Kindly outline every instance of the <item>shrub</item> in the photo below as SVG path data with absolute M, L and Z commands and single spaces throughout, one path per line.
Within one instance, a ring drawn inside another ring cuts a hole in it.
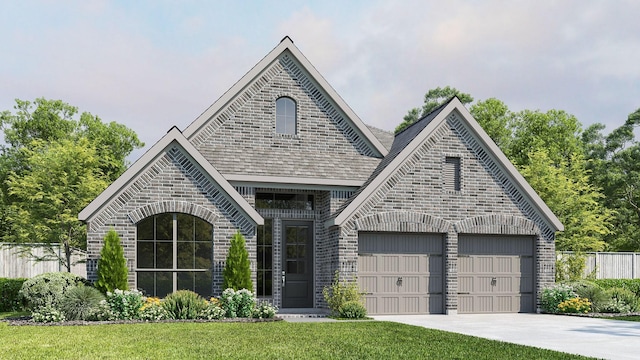
M 33 321 L 46 323 L 53 322 L 60 322 L 65 321 L 64 314 L 59 310 L 49 304 L 37 308 L 39 309 L 32 313 Z
M 128 290 L 128 271 L 124 255 L 124 251 L 121 245 L 119 235 L 113 230 L 109 230 L 104 240 L 104 244 L 101 250 L 100 259 L 98 260 L 96 288 L 104 293 L 109 292 L 113 292 L 115 289 Z
M 354 278 L 349 281 L 341 281 L 340 278 L 339 271 L 336 271 L 334 275 L 334 280 L 331 286 L 325 286 L 323 289 L 323 295 L 326 302 L 333 315 L 339 315 L 339 310 L 342 305 L 348 302 L 354 301 L 362 304 L 363 302 L 359 287 Z
M 198 319 L 215 320 L 219 320 L 224 318 L 226 313 L 224 309 L 223 310 L 218 301 L 209 301 L 206 306 L 198 315 Z
M 564 301 L 558 304 L 558 311 L 561 313 L 588 313 L 591 309 L 591 304 L 588 299 L 581 298 L 577 296 L 576 298 L 572 298 Z
M 206 301 L 201 296 L 194 292 L 189 290 L 179 290 L 167 296 L 162 303 L 162 307 L 164 308 L 172 319 L 196 319 L 201 311 L 205 309 L 207 305 Z
M 244 318 L 251 317 L 256 304 L 256 300 L 252 292 L 246 289 L 242 289 L 237 291 L 228 287 L 227 289 L 223 291 L 221 299 L 221 306 L 225 311 L 225 316 L 231 318 L 240 317 Z
M 610 298 L 607 295 L 602 288 L 595 283 L 591 281 L 581 280 L 583 281 L 579 281 L 568 283 L 569 286 L 571 286 L 579 297 L 588 299 L 591 303 L 591 307 L 594 312 L 600 312 L 605 305 L 610 302 Z
M 157 321 L 171 318 L 170 315 L 167 311 L 162 305 L 161 299 L 154 297 L 148 297 L 140 310 L 140 319 L 148 321 Z
M 0 312 L 19 311 L 24 308 L 24 299 L 20 295 L 20 290 L 24 282 L 28 279 L 24 278 L 0 278 Z
M 563 302 L 572 298 L 576 298 L 577 296 L 572 287 L 565 284 L 557 284 L 550 287 L 544 288 L 541 295 L 541 307 L 544 312 L 549 313 L 559 313 L 558 305 Z
M 225 266 L 223 270 L 223 288 L 230 288 L 234 290 L 247 289 L 253 292 L 253 285 L 251 279 L 251 275 L 250 264 L 245 244 L 245 240 L 242 234 L 239 231 L 232 237 L 229 251 L 226 260 Z
M 611 306 L 607 306 L 603 312 L 614 312 L 609 310 L 618 309 L 622 309 L 621 305 L 625 305 L 628 309 L 625 311 L 618 311 L 622 313 L 629 312 L 635 312 L 640 310 L 640 299 L 632 292 L 624 288 L 611 288 L 604 291 L 610 299 L 612 303 L 616 303 Z
M 629 313 L 631 309 L 629 305 L 625 303 L 625 302 L 618 299 L 611 299 L 611 300 L 602 306 L 599 310 L 599 312 L 606 313 Z
M 118 318 L 114 311 L 110 307 L 106 300 L 101 300 L 94 312 L 90 317 L 90 320 L 97 321 L 110 321 L 117 320 Z
M 89 286 L 79 285 L 77 286 L 68 288 L 65 293 L 60 304 L 60 309 L 67 320 L 89 320 L 97 310 L 101 301 L 105 299 L 103 294 L 98 290 Z
M 19 294 L 25 299 L 29 309 L 34 310 L 47 305 L 50 305 L 57 308 L 66 289 L 74 286 L 85 284 L 86 280 L 79 276 L 68 272 L 53 272 L 38 275 L 24 282 Z
M 338 310 L 339 315 L 341 318 L 352 319 L 362 319 L 366 317 L 367 313 L 366 309 L 362 303 L 358 301 L 347 301 L 340 306 Z
M 263 301 L 256 305 L 253 311 L 252 318 L 267 319 L 275 317 L 278 309 L 270 303 L 266 301 Z
M 586 267 L 586 256 L 579 253 L 574 253 L 572 254 L 560 254 L 556 259 L 556 272 L 555 276 L 556 282 L 565 281 L 576 281 L 584 278 L 584 274 Z
M 592 282 L 597 284 L 604 289 L 617 288 L 623 288 L 628 290 L 635 294 L 636 297 L 640 298 L 640 279 L 597 279 Z
M 117 319 L 123 320 L 138 319 L 140 314 L 141 309 L 146 300 L 146 299 L 139 290 L 123 290 L 117 289 L 112 292 L 107 292 L 106 302 L 113 313 L 113 316 Z

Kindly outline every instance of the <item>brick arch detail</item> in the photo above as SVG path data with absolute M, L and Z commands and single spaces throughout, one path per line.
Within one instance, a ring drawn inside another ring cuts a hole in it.
M 499 214 L 492 214 L 490 215 L 478 216 L 460 221 L 454 224 L 455 232 L 462 233 L 497 234 L 522 235 L 538 235 L 542 233 L 536 223 L 526 218 L 515 216 Z
M 425 213 L 405 211 L 395 211 L 393 212 L 386 212 L 369 215 L 355 220 L 355 228 L 359 231 L 377 231 L 400 232 L 419 232 L 442 233 L 447 233 L 451 227 L 451 222 Z
M 218 220 L 219 216 L 212 211 L 202 206 L 184 201 L 166 200 L 168 201 L 160 201 L 142 206 L 132 211 L 128 215 L 129 218 L 134 224 L 150 216 L 165 213 L 170 213 L 174 212 L 181 213 L 185 213 L 202 219 L 212 224 L 213 224 Z

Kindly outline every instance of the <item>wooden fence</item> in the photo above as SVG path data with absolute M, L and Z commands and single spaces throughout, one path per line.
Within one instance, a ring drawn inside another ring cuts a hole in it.
M 9 278 L 29 278 L 44 273 L 51 272 L 66 271 L 66 267 L 60 264 L 58 260 L 54 258 L 42 261 L 37 261 L 32 257 L 27 255 L 29 250 L 34 255 L 38 257 L 43 257 L 48 254 L 44 247 L 40 244 L 20 244 L 0 243 L 0 277 Z M 86 266 L 84 262 L 76 263 L 76 262 L 86 260 L 86 253 L 79 250 L 74 250 L 72 257 L 72 263 L 71 272 L 86 278 Z M 59 255 L 64 256 L 64 251 L 61 246 L 54 245 L 53 250 Z
M 616 279 L 631 279 L 640 278 L 640 253 L 624 252 L 596 252 L 594 253 L 586 253 L 586 262 L 585 275 L 595 273 L 597 279 L 603 279 L 607 278 Z M 571 252 L 563 252 L 558 255 L 561 256 L 564 254 L 571 254 Z

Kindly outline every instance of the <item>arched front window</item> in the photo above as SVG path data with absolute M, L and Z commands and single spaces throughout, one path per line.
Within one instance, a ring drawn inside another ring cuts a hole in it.
M 213 251 L 213 226 L 207 222 L 191 215 L 180 213 L 165 213 L 146 218 L 137 224 L 136 262 L 137 287 L 150 296 L 163 297 L 177 290 L 185 289 L 194 291 L 207 298 L 212 295 L 212 278 L 211 274 Z
M 296 133 L 297 120 L 296 107 L 296 102 L 292 99 L 288 97 L 281 97 L 276 100 L 276 133 L 283 134 L 288 134 L 295 135 Z

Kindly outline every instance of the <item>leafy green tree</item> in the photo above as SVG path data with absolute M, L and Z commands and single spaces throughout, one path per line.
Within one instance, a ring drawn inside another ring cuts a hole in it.
M 586 129 L 582 136 L 582 140 L 586 155 L 589 160 L 588 166 L 592 173 L 592 182 L 603 190 L 605 197 L 603 204 L 613 212 L 613 231 L 605 238 L 612 250 L 625 251 L 640 251 L 640 142 L 636 140 L 634 131 L 640 126 L 640 108 L 629 115 L 626 122 L 621 126 L 605 136 L 602 132 L 606 127 L 601 124 L 595 124 Z
M 469 94 L 461 92 L 455 88 L 447 86 L 443 88 L 438 87 L 430 90 L 425 94 L 423 107 L 419 108 L 416 108 L 409 110 L 408 114 L 403 117 L 403 122 L 396 127 L 395 133 L 398 133 L 421 118 L 429 114 L 433 110 L 455 96 L 457 96 L 463 104 L 467 104 L 473 102 L 473 98 Z
M 124 254 L 124 250 L 121 244 L 120 239 L 116 231 L 112 229 L 106 234 L 98 263 L 96 288 L 104 293 L 108 292 L 112 292 L 116 289 L 124 290 L 128 290 L 128 271 Z
M 470 112 L 476 120 L 498 146 L 502 149 L 506 149 L 509 145 L 512 135 L 510 126 L 512 114 L 506 105 L 501 101 L 495 98 L 491 98 L 486 100 L 480 101 L 470 107 Z
M 225 289 L 230 288 L 236 290 L 246 289 L 253 292 L 253 285 L 251 279 L 250 265 L 244 237 L 239 231 L 232 237 L 229 251 L 226 259 L 226 263 L 223 272 L 223 288 Z
M 23 148 L 20 152 L 24 159 L 25 168 L 22 173 L 10 172 L 7 180 L 8 194 L 12 197 L 11 210 L 8 220 L 19 242 L 34 242 L 48 244 L 50 255 L 57 258 L 70 272 L 72 248 L 86 248 L 86 237 L 85 226 L 77 218 L 78 213 L 108 185 L 97 167 L 99 160 L 94 149 L 90 146 L 87 138 L 76 142 L 65 140 L 53 142 L 34 141 L 33 149 Z M 59 242 L 64 248 L 64 257 L 58 255 L 51 247 Z

